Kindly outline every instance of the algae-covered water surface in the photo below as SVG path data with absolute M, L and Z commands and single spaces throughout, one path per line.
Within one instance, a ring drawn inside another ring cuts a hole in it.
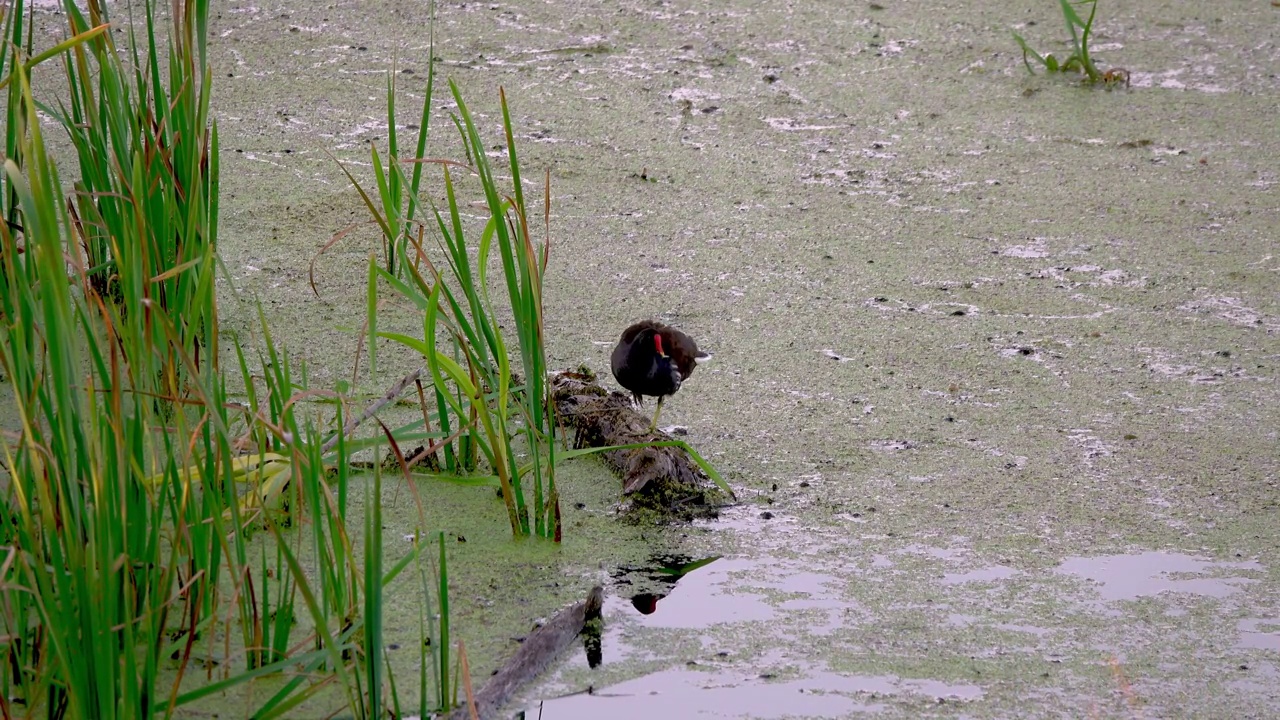
M 550 169 L 552 250 L 544 297 L 550 364 L 603 369 L 620 330 L 650 316 L 678 325 L 716 356 L 663 410 L 729 479 L 743 501 L 718 521 L 652 529 L 617 522 L 616 481 L 588 460 L 572 465 L 563 490 L 569 512 L 564 545 L 507 539 L 502 507 L 489 490 L 422 487 L 454 537 L 455 624 L 479 683 L 537 619 L 606 581 L 603 665 L 569 656 L 514 706 L 545 717 L 1273 717 L 1280 712 L 1280 387 L 1280 197 L 1278 8 L 1264 3 L 1102 2 L 1093 36 L 1095 62 L 1128 70 L 1131 87 L 1084 88 L 1071 76 L 1027 75 L 1011 29 L 1041 49 L 1063 52 L 1064 31 L 1057 3 L 575 1 L 560 2 L 453 2 L 436 4 L 436 69 L 457 81 L 498 152 L 497 87 L 505 88 L 528 176 Z M 331 156 L 368 175 L 368 144 L 385 144 L 385 73 L 394 70 L 405 108 L 421 102 L 428 60 L 428 3 L 218 2 L 209 37 L 223 150 L 222 256 L 232 281 L 220 287 L 225 326 L 248 331 L 261 297 L 276 334 L 319 384 L 348 378 L 364 311 L 364 264 L 377 236 L 359 230 L 319 258 L 312 293 L 307 265 L 325 242 L 366 212 Z M 669 583 L 651 578 L 671 558 L 718 558 Z M 417 361 L 388 353 L 382 376 L 358 380 L 375 393 Z M 450 123 L 434 125 L 427 156 L 453 152 Z M 410 308 L 387 307 L 388 318 L 413 325 Z

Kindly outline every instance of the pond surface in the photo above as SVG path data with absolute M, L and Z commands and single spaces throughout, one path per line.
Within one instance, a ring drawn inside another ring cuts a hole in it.
M 1131 72 L 1131 89 L 1083 89 L 1066 77 L 1027 76 L 1010 29 L 1045 51 L 1064 52 L 1056 3 L 783 2 L 658 0 L 597 2 L 441 2 L 435 52 L 498 147 L 497 86 L 505 86 L 528 179 L 551 168 L 553 248 L 545 298 L 552 365 L 604 368 L 620 329 L 646 316 L 677 324 L 716 357 L 663 409 L 746 499 L 716 524 L 626 533 L 625 543 L 597 542 L 598 567 L 577 551 L 539 562 L 555 590 L 528 601 L 527 615 L 496 629 L 459 603 L 457 631 L 477 642 L 476 675 L 494 667 L 528 618 L 548 613 L 618 565 L 643 563 L 647 552 L 722 558 L 687 574 L 639 613 L 630 586 L 610 577 L 603 666 L 574 655 L 521 702 L 547 720 L 606 717 L 1274 717 L 1280 707 L 1280 469 L 1280 248 L 1277 9 L 1265 3 L 1103 2 L 1094 36 L 1096 60 Z M 377 244 L 372 230 L 357 232 L 320 259 L 313 296 L 306 271 L 319 246 L 366 214 L 329 153 L 368 177 L 368 142 L 386 148 L 385 76 L 395 64 L 404 124 L 417 123 L 429 43 L 426 2 L 305 3 L 218 2 L 210 45 L 224 158 L 222 253 L 239 294 L 223 286 L 226 325 L 248 333 L 256 322 L 251 298 L 262 297 L 275 330 L 321 385 L 347 377 L 364 306 L 364 261 Z M 428 155 L 456 155 L 451 126 L 438 115 Z M 403 355 L 365 389 L 379 391 L 414 361 Z M 415 325 L 409 310 L 389 308 L 390 324 Z

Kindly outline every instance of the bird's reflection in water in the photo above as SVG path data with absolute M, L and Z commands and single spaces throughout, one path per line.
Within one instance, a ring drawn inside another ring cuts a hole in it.
M 657 602 L 666 595 L 665 594 L 641 593 L 633 596 L 631 601 L 636 610 L 642 614 L 647 615 L 654 613 L 657 608 Z
M 632 591 L 631 603 L 638 612 L 645 615 L 653 614 L 657 609 L 658 602 L 669 594 L 679 580 L 691 572 L 718 560 L 721 556 L 713 556 L 695 560 L 689 556 L 677 555 L 656 555 L 651 558 L 651 564 L 641 567 L 620 567 L 613 574 L 619 593 L 625 595 L 629 586 Z M 596 668 L 603 662 L 602 648 L 603 619 L 599 605 L 592 605 L 589 600 L 581 635 L 589 667 Z
M 646 615 L 654 614 L 658 607 L 658 602 L 671 592 L 678 581 L 686 575 L 719 559 L 720 555 L 697 559 L 681 555 L 656 555 L 651 558 L 651 564 L 645 567 L 620 568 L 614 574 L 621 593 L 626 591 L 620 586 L 629 585 L 635 590 L 631 597 L 632 606 L 640 613 Z

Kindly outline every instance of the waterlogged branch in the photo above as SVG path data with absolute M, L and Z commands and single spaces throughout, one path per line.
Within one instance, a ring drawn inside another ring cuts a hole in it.
M 541 674 L 551 663 L 591 622 L 602 618 L 603 588 L 595 585 L 585 599 L 561 611 L 528 635 L 514 655 L 490 679 L 474 697 L 474 704 L 480 720 L 487 720 L 498 717 L 498 712 L 515 694 L 521 687 Z M 470 707 L 465 705 L 451 712 L 447 720 L 469 720 L 472 716 Z M 599 633 L 598 623 L 593 631 Z
M 340 434 L 336 434 L 324 443 L 321 449 L 322 454 L 330 451 L 338 442 L 341 437 L 349 437 L 359 425 L 375 415 L 382 408 L 398 399 L 409 385 L 415 382 L 421 377 L 422 369 L 418 369 L 410 373 L 393 385 L 379 398 L 366 407 L 360 415 L 349 419 Z

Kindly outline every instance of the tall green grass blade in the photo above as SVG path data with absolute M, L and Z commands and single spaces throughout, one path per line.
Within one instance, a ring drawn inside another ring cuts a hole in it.
M 106 25 L 101 25 L 77 34 L 40 53 L 23 63 L 24 70 L 28 73 L 37 66 L 46 61 L 62 55 L 72 48 L 95 38 L 104 33 L 110 28 Z M 7 75 L 0 82 L 0 89 L 6 88 L 13 78 L 13 75 Z
M 368 717 L 377 718 L 382 716 L 382 697 L 383 673 L 385 659 L 382 644 L 383 577 L 382 568 L 382 475 L 380 466 L 375 465 L 372 494 L 366 493 L 364 560 L 364 642 L 366 681 L 368 692 Z
M 297 580 L 299 589 L 315 623 L 315 629 L 323 650 L 327 653 L 330 669 L 336 673 L 350 707 L 364 716 L 364 703 L 359 694 L 353 691 L 354 685 L 348 677 L 345 663 L 343 662 L 339 636 L 331 632 L 328 623 L 327 614 L 322 612 L 320 603 L 309 583 L 305 580 L 306 576 L 294 553 L 290 550 L 281 533 L 274 523 L 269 523 L 268 527 L 275 539 L 278 547 L 293 575 Z
M 368 331 L 368 344 L 370 364 L 370 376 L 376 376 L 377 371 L 376 354 L 378 330 L 377 317 L 377 290 L 378 270 L 375 259 L 371 254 L 368 260 L 368 269 L 366 285 L 366 295 L 367 299 L 366 312 Z
M 439 678 L 439 684 L 442 709 L 451 706 L 448 669 L 450 665 L 449 655 L 451 646 L 447 564 L 444 532 L 440 531 L 437 536 L 439 551 L 438 578 L 439 583 L 437 596 L 439 604 L 439 664 L 441 671 Z
M 1047 67 L 1047 61 L 1038 52 L 1031 48 L 1025 40 L 1018 33 L 1012 33 L 1015 40 L 1022 49 L 1023 62 L 1029 74 L 1036 74 L 1027 58 L 1028 55 L 1032 56 L 1043 66 Z
M 1092 84 L 1101 81 L 1103 77 L 1094 64 L 1089 51 L 1089 41 L 1097 8 L 1097 0 L 1059 0 L 1059 4 L 1068 33 L 1073 53 L 1061 62 L 1052 54 L 1039 55 L 1018 33 L 1011 33 L 1023 52 L 1023 62 L 1029 73 L 1034 74 L 1034 70 L 1027 58 L 1029 54 L 1050 73 L 1061 72 L 1078 71 L 1086 76 L 1085 81 Z M 1087 19 L 1082 20 L 1076 9 L 1075 5 L 1089 5 L 1090 12 Z

